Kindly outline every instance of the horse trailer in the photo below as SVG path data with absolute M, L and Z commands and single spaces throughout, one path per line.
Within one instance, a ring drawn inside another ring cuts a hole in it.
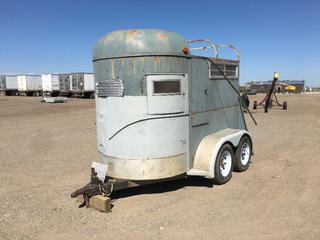
M 18 84 L 17 75 L 6 75 L 2 77 L 2 88 L 5 93 L 5 95 L 10 96 L 15 96 L 17 94 L 18 90 Z
M 23 74 L 25 75 L 18 75 L 18 91 L 20 95 L 35 96 L 39 96 L 42 92 L 42 80 L 41 75 L 29 75 Z
M 94 98 L 95 93 L 94 76 L 92 73 L 71 73 L 70 76 L 70 89 L 73 95 L 80 96 L 87 98 Z
M 55 96 L 62 95 L 67 96 L 70 92 L 70 74 L 43 74 L 41 75 L 42 79 L 42 83 L 43 93 L 45 95 Z
M 233 171 L 244 171 L 248 169 L 252 151 L 252 139 L 247 129 L 239 97 L 239 64 L 240 56 L 238 50 L 231 45 L 214 43 L 205 39 L 186 41 L 177 33 L 151 29 L 145 30 L 125 30 L 115 31 L 101 38 L 96 44 L 93 54 L 94 76 L 96 84 L 96 119 L 98 159 L 92 163 L 92 175 L 90 185 L 75 192 L 72 197 L 82 194 L 86 197 L 101 193 L 109 194 L 113 190 L 181 177 L 200 176 L 210 179 L 216 184 L 223 184 L 229 181 Z M 236 53 L 236 60 L 219 58 L 219 49 L 229 47 Z M 190 54 L 198 50 L 212 50 L 213 57 Z M 91 190 L 93 185 L 100 185 L 94 194 Z

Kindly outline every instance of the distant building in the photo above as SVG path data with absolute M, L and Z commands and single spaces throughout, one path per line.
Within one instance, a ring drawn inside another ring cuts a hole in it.
M 296 90 L 293 92 L 300 92 L 304 91 L 305 83 L 305 81 L 303 80 L 284 80 L 277 82 L 275 89 L 285 92 L 286 91 L 285 87 L 289 85 L 291 86 L 295 86 Z M 272 83 L 272 81 L 270 80 L 268 81 L 254 82 L 250 83 L 250 89 L 255 90 L 258 92 L 262 92 L 264 93 L 268 92 Z

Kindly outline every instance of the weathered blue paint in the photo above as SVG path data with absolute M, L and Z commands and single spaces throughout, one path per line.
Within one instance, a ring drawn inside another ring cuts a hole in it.
M 103 114 L 112 114 L 115 119 L 131 119 L 127 112 L 134 116 L 133 109 L 146 112 L 138 113 L 145 118 L 150 118 L 146 110 L 128 103 L 126 97 L 147 96 L 147 85 L 146 76 L 150 74 L 185 74 L 188 78 L 188 99 L 189 107 L 187 111 L 188 116 L 189 128 L 183 131 L 188 131 L 188 152 L 185 159 L 183 158 L 178 161 L 182 165 L 186 164 L 190 170 L 193 166 L 193 161 L 197 147 L 202 139 L 209 134 L 214 133 L 226 128 L 245 129 L 245 122 L 239 104 L 238 97 L 226 80 L 210 80 L 209 75 L 209 66 L 208 59 L 196 57 L 182 50 L 188 46 L 184 39 L 175 33 L 156 30 L 123 30 L 110 33 L 98 41 L 94 50 L 93 56 L 95 81 L 118 79 L 123 81 L 125 98 L 121 102 L 128 105 L 129 111 L 123 110 L 117 114 L 117 105 L 112 109 L 104 109 L 103 105 L 110 107 L 112 103 L 108 105 L 108 98 L 103 100 L 97 99 L 97 115 L 98 149 L 103 149 L 102 143 L 106 137 L 101 133 L 103 126 L 109 124 L 104 119 Z M 135 139 L 148 136 L 153 140 L 145 139 L 144 144 L 139 147 L 132 141 L 133 148 L 154 148 L 157 137 L 144 132 L 152 122 L 144 122 L 139 125 L 142 129 L 131 137 Z M 146 155 L 141 164 L 148 164 L 148 169 L 159 169 L 149 164 L 153 159 Z M 170 169 L 173 162 L 169 155 L 161 160 L 161 164 L 166 164 Z M 172 120 L 151 120 L 155 122 L 160 121 L 164 124 L 173 124 Z M 236 78 L 231 83 L 239 89 L 239 82 Z M 169 147 L 160 141 L 159 150 Z M 121 134 L 132 131 L 132 126 L 123 130 Z M 117 156 L 112 156 L 110 163 L 115 164 Z M 108 154 L 99 150 L 103 159 Z M 214 59 L 218 64 L 226 61 L 219 59 Z M 181 134 L 181 129 L 175 130 L 177 135 Z M 111 131 L 117 132 L 122 125 Z M 134 156 L 124 155 L 128 159 L 135 157 Z M 144 173 L 144 179 L 148 178 L 148 173 Z M 231 63 L 238 66 L 238 60 Z M 149 173 L 154 177 L 157 173 Z M 177 147 L 182 142 L 177 142 Z M 174 170 L 169 172 L 174 175 Z M 157 178 L 162 178 L 160 173 Z M 179 167 L 180 171 L 184 167 Z
M 112 32 L 105 36 L 100 39 L 97 43 L 94 49 L 93 55 L 93 59 L 96 60 L 104 58 L 112 58 L 128 56 L 147 55 L 174 55 L 181 56 L 185 55 L 181 50 L 187 46 L 184 39 L 179 35 L 173 32 L 170 32 L 152 29 L 141 30 L 135 29 L 131 29 L 129 30 L 121 30 Z

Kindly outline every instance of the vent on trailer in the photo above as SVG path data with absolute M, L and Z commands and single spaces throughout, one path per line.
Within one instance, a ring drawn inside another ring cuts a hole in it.
M 97 93 L 98 97 L 104 98 L 109 97 L 123 97 L 124 95 L 124 88 L 122 80 L 102 80 L 98 82 L 97 89 Z

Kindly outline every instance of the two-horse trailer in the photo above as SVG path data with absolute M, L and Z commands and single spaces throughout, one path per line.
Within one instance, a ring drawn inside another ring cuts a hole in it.
M 5 95 L 10 96 L 15 96 L 17 94 L 18 90 L 18 79 L 17 75 L 6 75 L 2 77 L 2 87 L 5 93 Z
M 41 75 L 42 81 L 42 86 L 43 94 L 46 95 L 55 96 L 62 95 L 67 96 L 70 92 L 70 74 L 43 74 Z
M 186 41 L 176 33 L 157 30 L 122 30 L 110 33 L 99 40 L 95 47 L 93 55 L 94 75 L 96 83 L 96 123 L 99 160 L 93 163 L 94 177 L 99 177 L 102 183 L 114 186 L 99 188 L 102 192 L 118 189 L 181 176 L 200 176 L 211 179 L 216 184 L 223 184 L 230 180 L 233 170 L 244 171 L 248 168 L 252 152 L 252 140 L 246 126 L 237 90 L 239 89 L 239 53 L 232 45 L 219 45 L 207 40 Z M 236 52 L 236 60 L 220 59 L 218 54 L 221 47 L 229 47 Z M 213 52 L 213 57 L 193 55 L 189 52 L 195 50 L 209 50 Z M 83 191 L 72 195 L 83 194 L 90 193 Z M 197 42 L 197 47 L 190 47 Z
M 18 75 L 18 88 L 19 94 L 23 95 L 32 96 L 39 96 L 42 92 L 42 80 L 41 75 Z

